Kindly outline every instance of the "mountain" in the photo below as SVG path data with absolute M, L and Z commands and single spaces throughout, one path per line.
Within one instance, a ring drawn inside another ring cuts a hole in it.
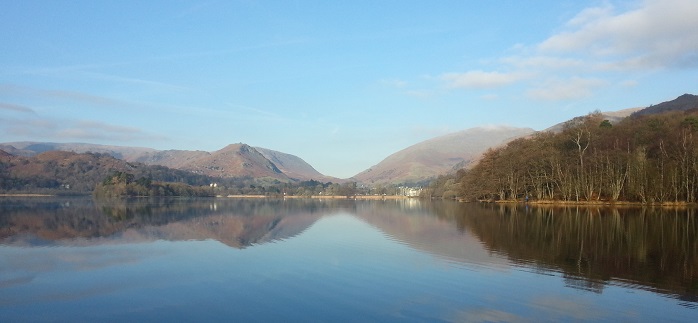
M 243 177 L 248 176 L 254 178 L 271 178 L 286 181 L 291 179 L 285 174 L 273 163 L 267 159 L 254 148 L 245 144 L 239 143 L 229 145 L 215 152 L 198 154 L 196 158 L 192 158 L 179 166 L 178 169 L 187 170 L 195 173 L 218 177 Z
M 694 109 L 698 109 L 698 95 L 687 94 L 683 94 L 675 99 L 670 101 L 663 102 L 643 109 L 632 114 L 633 117 L 652 114 L 662 113 L 662 112 L 679 110 L 684 111 Z
M 421 182 L 449 172 L 458 164 L 467 167 L 477 160 L 481 154 L 491 147 L 501 145 L 513 139 L 535 133 L 533 129 L 527 128 L 503 127 L 481 127 L 473 128 L 427 140 L 404 149 L 389 156 L 376 165 L 352 177 L 360 182 L 370 184 L 392 184 Z
M 51 151 L 66 151 L 78 153 L 96 153 L 107 154 L 124 161 L 142 163 L 148 165 L 158 165 L 176 169 L 191 171 L 200 174 L 217 177 L 248 177 L 259 178 L 264 177 L 284 181 L 288 181 L 292 179 L 305 180 L 313 179 L 333 182 L 333 178 L 322 175 L 300 158 L 296 156 L 262 148 L 255 148 L 242 143 L 230 145 L 214 152 L 182 150 L 159 150 L 148 148 L 104 145 L 80 143 L 14 142 L 0 144 L 0 149 L 13 155 L 29 157 Z M 283 165 L 280 169 L 274 162 L 278 162 Z
M 609 120 L 613 125 L 627 117 L 637 117 L 645 115 L 657 114 L 668 111 L 684 111 L 694 109 L 698 109 L 698 95 L 684 94 L 673 100 L 664 102 L 644 108 L 631 108 L 610 112 L 601 112 L 602 119 Z M 542 131 L 557 133 L 562 131 L 566 124 L 573 123 L 585 117 L 583 115 L 564 122 L 559 123 Z
M 324 182 L 341 182 L 341 179 L 323 175 L 302 159 L 294 155 L 284 153 L 260 147 L 253 147 L 267 159 L 273 163 L 286 175 L 291 178 L 303 181 L 314 180 Z
M 644 108 L 629 108 L 621 110 L 606 112 L 601 112 L 601 117 L 605 120 L 609 120 L 610 124 L 615 124 L 619 122 L 629 116 L 642 110 Z M 585 116 L 579 116 L 567 121 L 559 123 L 542 131 L 547 132 L 560 133 L 564 128 L 566 124 L 573 123 L 576 121 L 581 120 Z
M 165 150 L 161 151 L 155 150 L 151 152 L 145 152 L 127 159 L 127 161 L 135 162 L 139 162 L 150 165 L 160 165 L 177 169 L 181 169 L 187 165 L 193 163 L 202 158 L 210 156 L 209 152 L 202 151 L 176 150 Z

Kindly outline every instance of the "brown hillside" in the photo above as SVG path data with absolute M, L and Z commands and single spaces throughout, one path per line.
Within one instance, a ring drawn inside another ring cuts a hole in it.
M 286 181 L 290 179 L 271 162 L 256 150 L 248 145 L 239 143 L 229 145 L 220 150 L 216 151 L 195 159 L 181 166 L 180 169 L 186 170 L 210 176 L 225 177 L 241 177 L 248 176 L 254 178 L 262 178 L 267 177 Z

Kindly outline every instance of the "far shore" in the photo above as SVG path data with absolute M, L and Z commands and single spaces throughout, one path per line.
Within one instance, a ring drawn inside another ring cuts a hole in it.
M 698 207 L 698 203 L 692 203 L 679 201 L 655 202 L 648 203 L 623 201 L 573 201 L 551 200 L 531 200 L 527 201 L 521 200 L 498 200 L 494 201 L 488 200 L 479 200 L 473 202 L 482 203 L 505 204 L 520 204 L 538 206 L 581 206 L 624 207 L 657 207 L 680 208 L 693 208 Z M 322 199 L 345 200 L 390 200 L 413 199 L 420 199 L 420 197 L 414 196 L 413 197 L 400 195 L 358 195 L 354 196 L 332 195 L 294 196 L 290 195 L 217 195 L 218 198 L 261 199 L 278 199 L 282 198 L 287 199 Z M 4 193 L 0 193 L 0 197 L 57 197 L 62 195 L 49 194 L 27 193 L 16 193 L 12 194 Z M 462 203 L 469 203 L 461 199 L 457 200 Z
M 407 196 L 395 195 L 365 195 L 347 196 L 325 195 L 303 196 L 293 196 L 285 195 L 287 196 L 261 195 L 229 195 L 224 197 L 233 198 L 275 198 L 298 199 L 306 199 L 310 198 L 315 199 L 342 199 L 365 200 L 387 200 L 406 199 L 411 198 Z

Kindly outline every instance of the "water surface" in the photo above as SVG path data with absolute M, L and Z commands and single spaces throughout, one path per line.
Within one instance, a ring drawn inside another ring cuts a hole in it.
M 694 321 L 698 314 L 698 227 L 694 210 L 519 207 L 410 200 L 388 201 L 191 199 L 94 201 L 88 198 L 62 199 L 36 199 L 4 198 L 0 200 L 0 315 L 3 321 L 286 321 L 441 321 L 450 322 L 629 321 Z

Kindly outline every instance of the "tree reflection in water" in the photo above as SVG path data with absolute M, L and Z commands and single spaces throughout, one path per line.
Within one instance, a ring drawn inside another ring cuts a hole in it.
M 531 207 L 523 205 L 470 205 L 458 214 L 446 215 L 454 218 L 458 226 L 472 231 L 485 245 L 492 252 L 503 254 L 516 264 L 546 270 L 561 271 L 569 287 L 584 289 L 600 293 L 606 284 L 632 285 L 658 292 L 675 294 L 681 299 L 693 302 L 698 301 L 698 229 L 695 209 L 570 207 Z

